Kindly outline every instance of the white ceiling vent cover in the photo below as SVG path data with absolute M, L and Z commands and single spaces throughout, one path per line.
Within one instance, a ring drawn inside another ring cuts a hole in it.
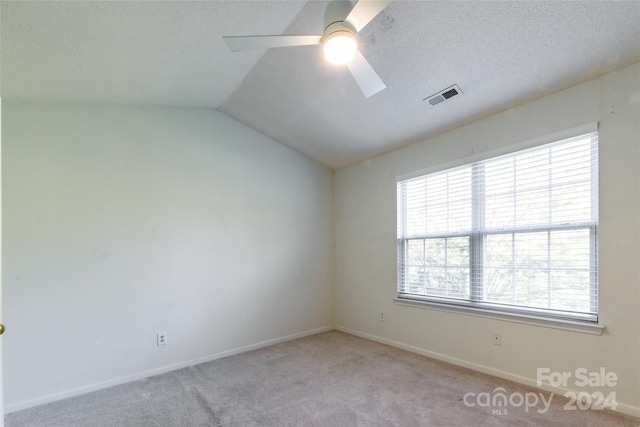
M 424 101 L 428 101 L 430 105 L 434 106 L 455 96 L 463 93 L 457 85 L 453 85 L 443 90 L 424 99 Z

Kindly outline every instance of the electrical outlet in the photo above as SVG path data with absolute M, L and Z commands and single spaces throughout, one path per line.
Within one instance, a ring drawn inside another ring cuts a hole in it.
M 492 336 L 492 344 L 495 345 L 500 346 L 501 344 L 501 334 L 499 333 L 494 333 Z
M 380 314 L 379 320 L 382 321 L 386 320 L 385 319 L 385 315 L 383 311 L 381 311 Z
M 165 332 L 159 332 L 157 335 L 157 346 L 167 345 L 167 333 Z

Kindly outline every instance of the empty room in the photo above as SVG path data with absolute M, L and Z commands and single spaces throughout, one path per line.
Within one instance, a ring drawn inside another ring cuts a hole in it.
M 0 427 L 241 426 L 640 426 L 640 1 L 88 1 L 0 1 L 1 188 Z

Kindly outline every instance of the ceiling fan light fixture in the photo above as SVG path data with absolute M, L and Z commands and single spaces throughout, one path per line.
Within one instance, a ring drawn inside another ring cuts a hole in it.
M 322 35 L 282 35 L 226 36 L 222 37 L 232 52 L 251 49 L 265 49 L 298 46 L 321 45 L 328 63 L 346 65 L 366 99 L 387 87 L 372 66 L 365 58 L 358 49 L 356 38 L 356 34 L 377 16 L 393 0 L 358 0 L 354 5 L 349 1 L 330 1 L 327 5 L 325 11 L 325 28 Z
M 333 32 L 325 37 L 323 41 L 323 48 L 326 59 L 331 63 L 340 65 L 350 62 L 353 58 L 357 49 L 357 44 L 354 35 L 348 31 L 341 30 Z

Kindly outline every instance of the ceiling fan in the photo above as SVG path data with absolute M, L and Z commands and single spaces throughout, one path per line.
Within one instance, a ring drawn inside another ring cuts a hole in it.
M 356 34 L 372 20 L 389 4 L 391 0 L 359 0 L 353 7 L 349 1 L 334 1 L 328 4 L 325 13 L 325 29 L 323 35 L 273 35 L 251 36 L 228 36 L 222 37 L 231 51 L 311 45 L 322 45 L 327 60 L 333 64 L 346 64 L 366 99 L 385 88 L 385 84 L 370 64 L 358 50 L 357 45 Z

